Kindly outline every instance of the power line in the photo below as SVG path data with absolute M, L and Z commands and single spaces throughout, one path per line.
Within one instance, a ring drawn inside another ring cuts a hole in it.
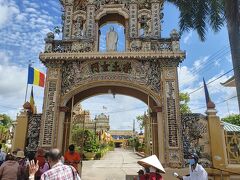
M 214 82 L 222 77 L 227 74 L 234 70 L 234 68 L 230 70 L 223 74 L 211 81 L 206 84 L 208 85 Z M 189 93 L 188 94 L 190 95 L 198 91 L 204 87 L 205 86 L 202 86 Z
M 190 72 L 193 73 L 199 72 L 206 68 L 203 68 L 203 67 L 209 64 L 215 63 L 217 61 L 211 61 L 214 60 L 217 58 L 218 62 L 219 60 L 223 60 L 218 58 L 219 56 L 221 57 L 231 51 L 229 49 L 225 49 L 225 47 L 224 47 L 218 51 L 206 59 L 207 61 L 203 63 L 200 63 L 200 65 L 203 64 L 203 66 L 199 66 L 199 68 L 191 70 Z M 226 48 L 230 47 L 228 46 L 230 45 L 226 46 Z M 225 51 L 227 50 L 227 52 L 223 52 Z
M 221 62 L 219 61 L 225 60 L 221 57 L 224 55 L 228 53 L 229 51 L 230 53 L 230 50 L 226 50 L 228 51 L 223 53 L 224 54 L 219 54 L 220 57 L 219 58 L 218 56 L 216 61 L 213 61 L 211 62 L 212 58 L 213 60 L 217 58 L 215 57 L 206 59 L 209 60 L 206 64 L 205 62 L 205 65 L 206 67 L 205 68 L 201 68 L 204 67 L 204 66 L 201 66 L 201 63 L 200 66 L 199 68 L 194 70 L 194 71 L 192 70 L 188 71 L 192 74 L 193 74 L 192 78 L 191 78 L 186 82 L 189 82 L 195 78 L 198 74 L 196 74 L 200 72 L 204 72 L 208 71 L 214 67 L 215 66 L 210 66 L 211 64 Z M 209 61 L 210 63 L 208 63 Z M 208 65 L 207 67 L 206 65 Z
M 234 96 L 219 102 L 215 103 L 215 105 L 221 104 L 229 100 L 236 98 L 237 96 L 236 95 Z M 204 106 L 193 109 L 191 109 L 192 111 L 201 109 L 206 108 L 206 105 Z
M 7 109 L 18 110 L 19 110 L 19 108 L 6 106 L 2 105 L 0 105 L 0 107 Z

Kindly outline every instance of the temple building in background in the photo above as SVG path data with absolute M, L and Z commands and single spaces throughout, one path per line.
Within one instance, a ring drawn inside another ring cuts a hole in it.
M 83 110 L 83 109 L 80 103 L 74 108 L 73 113 L 73 124 L 75 125 L 77 124 L 78 126 L 88 130 L 97 131 L 109 131 L 110 127 L 109 122 L 109 116 L 108 116 L 103 113 L 96 115 L 94 119 L 91 119 L 90 112 L 87 110 Z

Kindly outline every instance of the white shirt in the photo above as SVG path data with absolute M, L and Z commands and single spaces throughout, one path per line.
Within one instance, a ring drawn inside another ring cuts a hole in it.
M 201 165 L 197 164 L 195 169 L 193 170 L 192 170 L 190 165 L 190 176 L 183 176 L 183 180 L 208 180 L 208 175 L 206 171 L 205 170 Z

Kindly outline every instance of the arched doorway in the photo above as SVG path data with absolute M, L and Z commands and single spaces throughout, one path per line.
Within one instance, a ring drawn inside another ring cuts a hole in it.
M 99 83 L 88 84 L 88 87 L 84 88 L 79 88 L 71 92 L 65 96 L 63 101 L 61 105 L 68 107 L 69 111 L 62 115 L 60 118 L 63 119 L 63 124 L 59 122 L 59 128 L 58 126 L 59 131 L 58 135 L 60 143 L 61 141 L 63 142 L 62 149 L 65 150 L 69 145 L 71 117 L 71 109 L 77 104 L 85 99 L 96 95 L 109 93 L 109 91 L 114 94 L 128 95 L 129 96 L 134 97 L 144 102 L 150 109 L 150 119 L 151 124 L 150 125 L 151 133 L 151 138 L 152 144 L 151 153 L 155 154 L 159 154 L 158 145 L 159 141 L 158 138 L 159 134 L 158 129 L 164 132 L 164 128 L 161 128 L 162 124 L 159 124 L 157 120 L 156 107 L 158 107 L 160 103 L 159 99 L 149 91 L 148 91 L 142 87 L 130 87 L 126 83 L 122 83 L 116 82 L 111 84 L 115 85 L 109 85 L 108 86 L 109 82 L 102 82 L 99 86 Z M 57 146 L 61 147 L 60 144 Z

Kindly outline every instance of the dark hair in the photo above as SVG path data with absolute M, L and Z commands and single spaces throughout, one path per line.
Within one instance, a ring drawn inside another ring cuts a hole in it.
M 150 173 L 150 171 L 149 167 L 146 167 L 145 169 L 146 173 Z
M 52 160 L 53 161 L 57 161 L 61 159 L 61 155 L 62 156 L 60 151 L 58 150 L 60 149 L 51 149 L 48 153 L 48 158 Z
M 72 143 L 69 147 L 70 152 L 71 151 L 74 151 L 75 147 Z
M 45 151 L 44 157 L 47 159 L 49 156 L 49 151 L 47 151 L 46 153 Z
M 9 154 L 6 155 L 5 161 L 10 160 L 14 160 L 15 159 L 13 155 L 9 153 Z
M 198 163 L 199 157 L 196 153 L 193 153 L 193 155 L 192 153 L 190 157 L 194 159 L 196 163 Z
M 0 150 L 2 148 L 2 144 L 0 144 Z

